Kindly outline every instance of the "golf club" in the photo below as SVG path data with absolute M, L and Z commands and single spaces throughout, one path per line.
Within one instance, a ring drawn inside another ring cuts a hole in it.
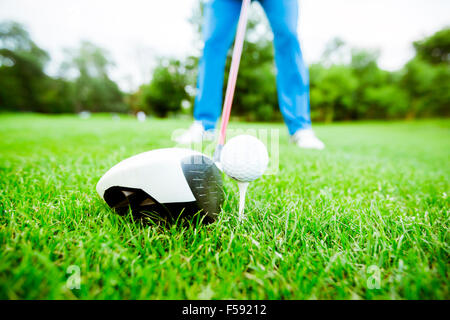
M 122 215 L 127 214 L 130 208 L 134 216 L 138 216 L 156 214 L 160 217 L 175 220 L 182 214 L 187 217 L 201 211 L 206 223 L 215 221 L 224 199 L 222 184 L 222 177 L 219 170 L 210 158 L 203 154 L 193 150 L 181 148 L 166 148 L 153 150 L 136 155 L 122 161 L 115 165 L 102 176 L 96 187 L 98 193 L 113 210 Z
M 224 102 L 220 130 L 218 143 L 214 155 L 214 162 L 220 162 L 220 157 L 222 149 L 225 143 L 226 135 L 226 131 L 231 111 L 234 94 L 237 78 L 242 51 L 248 17 L 248 12 L 251 0 L 243 0 L 238 24 L 235 42 L 233 50 L 232 59 Z

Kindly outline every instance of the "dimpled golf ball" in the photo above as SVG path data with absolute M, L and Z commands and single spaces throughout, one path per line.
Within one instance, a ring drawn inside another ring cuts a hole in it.
M 231 139 L 225 144 L 221 153 L 221 162 L 223 170 L 227 175 L 236 180 L 242 182 L 249 182 L 261 177 L 267 168 L 269 159 L 266 147 L 262 142 L 255 137 L 250 135 L 239 135 Z

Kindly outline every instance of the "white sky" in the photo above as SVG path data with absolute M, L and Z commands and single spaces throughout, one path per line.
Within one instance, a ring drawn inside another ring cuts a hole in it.
M 81 0 L 76 1 L 64 0 L 0 0 L 0 20 L 14 20 L 25 24 L 36 43 L 50 53 L 52 62 L 48 69 L 49 74 L 54 74 L 63 57 L 62 49 L 75 46 L 83 39 L 89 40 L 109 51 L 116 64 L 111 77 L 118 82 L 123 89 L 135 88 L 141 83 L 150 79 L 150 69 L 154 65 L 155 57 L 159 55 L 181 57 L 196 52 L 194 46 L 194 32 L 188 21 L 197 0 Z M 400 68 L 413 55 L 412 42 L 424 36 L 429 35 L 450 23 L 450 0 L 300 0 L 300 17 L 299 32 L 305 59 L 309 63 L 317 61 L 320 57 L 327 42 L 334 37 L 339 36 L 352 46 L 363 48 L 377 48 L 381 50 L 379 63 L 382 68 L 392 70 Z

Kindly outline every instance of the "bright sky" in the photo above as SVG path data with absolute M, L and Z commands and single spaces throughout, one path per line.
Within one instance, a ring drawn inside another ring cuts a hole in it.
M 182 57 L 195 52 L 193 45 L 194 32 L 188 21 L 197 0 L 80 0 L 76 1 L 62 0 L 0 0 L 0 20 L 14 20 L 25 24 L 36 43 L 51 54 L 52 62 L 48 69 L 49 74 L 55 74 L 63 57 L 62 48 L 74 47 L 83 39 L 89 40 L 109 51 L 116 64 L 111 76 L 126 90 L 136 87 L 143 82 L 149 80 L 156 55 Z M 445 26 L 450 25 L 450 0 L 300 0 L 300 16 L 299 33 L 305 58 L 308 64 L 317 61 L 320 57 L 327 42 L 334 37 L 338 36 L 353 46 L 361 48 L 377 48 L 382 51 L 379 63 L 382 68 L 392 70 L 400 68 L 413 54 L 411 42 L 436 31 Z M 257 4 L 253 4 L 252 10 L 257 10 Z

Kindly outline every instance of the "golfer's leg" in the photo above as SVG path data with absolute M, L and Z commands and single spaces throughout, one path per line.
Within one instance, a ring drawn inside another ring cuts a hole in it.
M 221 111 L 224 73 L 227 52 L 234 38 L 238 19 L 242 2 L 238 0 L 213 0 L 206 3 L 203 30 L 204 44 L 203 55 L 199 64 L 199 70 L 197 86 L 197 94 L 194 109 L 194 116 L 195 120 L 201 121 L 206 130 L 214 128 Z
M 269 19 L 274 36 L 275 57 L 277 69 L 277 86 L 280 109 L 284 118 L 290 134 L 294 134 L 297 130 L 311 127 L 309 100 L 309 77 L 307 67 L 304 62 L 299 42 L 297 31 L 299 9 L 297 0 L 260 0 L 261 3 Z

